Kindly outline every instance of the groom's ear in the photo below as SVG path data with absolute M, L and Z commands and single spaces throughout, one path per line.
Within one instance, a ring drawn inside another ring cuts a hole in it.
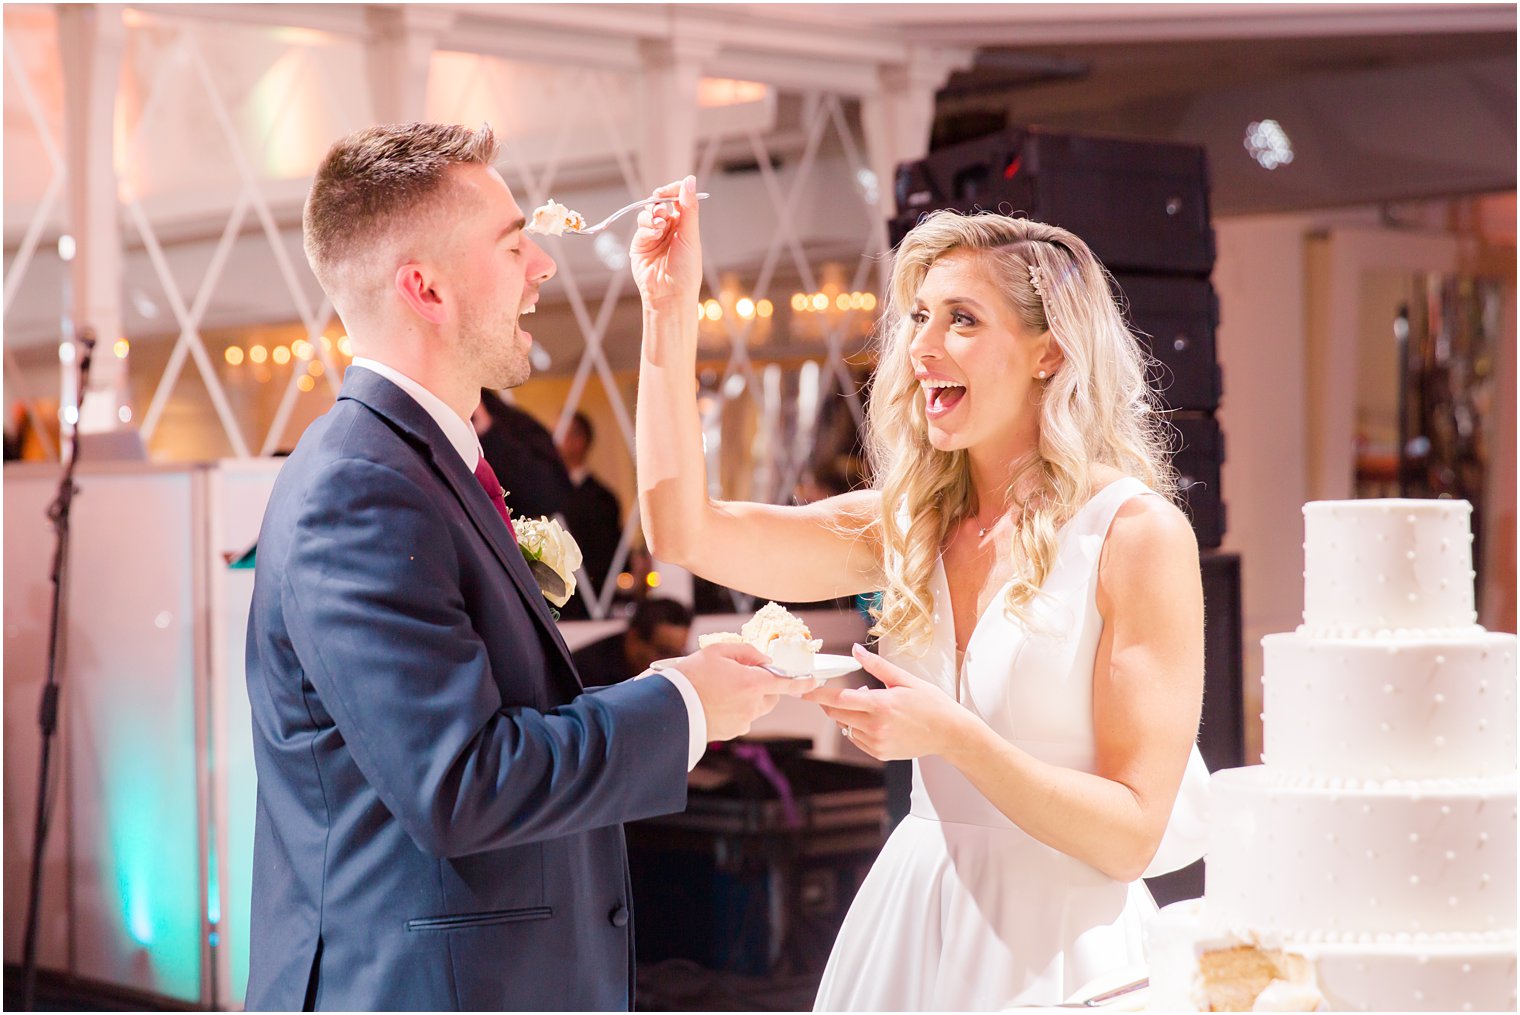
M 410 310 L 426 321 L 434 325 L 443 325 L 447 316 L 438 279 L 431 267 L 421 262 L 408 262 L 398 267 L 393 280 L 394 287 L 403 304 Z

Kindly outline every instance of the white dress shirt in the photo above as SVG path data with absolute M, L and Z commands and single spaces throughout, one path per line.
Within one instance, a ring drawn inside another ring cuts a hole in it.
M 378 374 L 393 383 L 416 401 L 435 421 L 451 444 L 460 455 L 467 469 L 473 474 L 482 456 L 482 449 L 472 424 L 460 416 L 443 401 L 416 381 L 390 366 L 367 357 L 354 357 L 352 366 L 364 368 Z M 658 675 L 650 671 L 640 675 L 637 679 L 654 676 L 669 680 L 680 693 L 688 713 L 689 723 L 688 771 L 694 768 L 706 750 L 707 723 L 700 699 L 689 679 L 679 672 L 671 669 L 663 669 Z

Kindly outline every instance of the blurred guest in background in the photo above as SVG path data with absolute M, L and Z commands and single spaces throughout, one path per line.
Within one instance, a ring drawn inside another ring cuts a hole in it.
M 552 517 L 563 512 L 571 496 L 571 481 L 548 430 L 528 413 L 506 402 L 491 389 L 482 389 L 480 405 L 471 416 L 485 459 L 507 487 L 506 502 L 513 515 L 531 518 Z
M 644 673 L 654 661 L 682 656 L 690 636 L 693 615 L 686 606 L 674 600 L 654 597 L 639 601 L 627 629 L 587 645 L 571 655 L 584 686 L 603 686 L 618 683 Z
M 584 571 L 589 580 L 579 595 L 573 597 L 562 612 L 565 619 L 583 619 L 590 616 L 588 608 L 589 600 L 600 595 L 612 566 L 622 529 L 622 512 L 618 499 L 611 489 L 590 474 L 586 462 L 588 453 L 594 440 L 594 428 L 585 413 L 576 412 L 559 446 L 559 452 L 569 475 L 572 491 L 564 509 L 566 525 L 582 550 Z

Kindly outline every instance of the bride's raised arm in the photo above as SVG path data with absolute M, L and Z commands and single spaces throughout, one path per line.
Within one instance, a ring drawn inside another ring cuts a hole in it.
M 673 203 L 644 209 L 631 245 L 632 268 L 643 302 L 643 335 L 636 414 L 636 465 L 643 530 L 651 553 L 711 581 L 759 597 L 795 602 L 812 601 L 881 588 L 880 495 L 875 491 L 857 491 L 802 506 L 713 501 L 708 496 L 695 378 L 698 327 L 693 312 L 700 291 L 702 264 L 695 181 L 690 178 L 655 190 L 655 196 L 672 198 Z

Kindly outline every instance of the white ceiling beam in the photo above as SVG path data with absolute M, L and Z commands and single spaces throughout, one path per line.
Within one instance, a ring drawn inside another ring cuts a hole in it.
M 373 115 L 378 122 L 393 123 L 420 121 L 426 118 L 430 65 L 440 40 L 451 28 L 455 19 L 452 12 L 408 4 L 368 8 L 368 25 L 372 41 L 364 49 Z
M 1096 4 L 935 4 L 931 10 L 917 5 L 816 5 L 813 16 L 869 19 L 878 24 L 892 24 L 924 43 L 990 46 L 1156 42 L 1225 39 L 1445 34 L 1516 30 L 1516 8 L 1510 4 L 1177 4 Z

